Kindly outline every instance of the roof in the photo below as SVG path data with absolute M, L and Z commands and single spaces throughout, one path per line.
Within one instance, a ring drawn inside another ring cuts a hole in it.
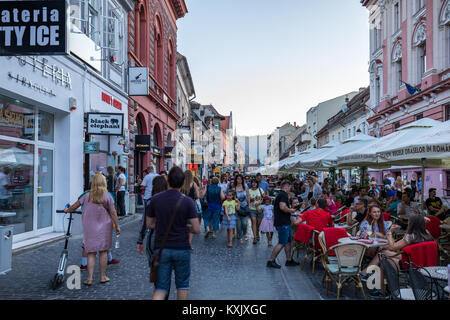
M 221 130 L 226 132 L 226 130 L 231 129 L 231 125 L 230 120 L 231 116 L 225 116 L 225 119 L 223 120 L 221 120 L 220 125 Z
M 225 120 L 225 117 L 223 115 L 219 114 L 219 112 L 211 105 L 204 105 L 204 107 L 214 114 L 216 116 L 220 118 L 222 119 L 220 120 Z

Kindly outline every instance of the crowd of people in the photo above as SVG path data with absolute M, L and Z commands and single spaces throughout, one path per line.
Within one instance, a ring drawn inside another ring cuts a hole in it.
M 320 183 L 316 173 L 311 173 L 301 178 L 297 176 L 250 176 L 235 172 L 212 176 L 207 180 L 200 181 L 190 170 L 185 171 L 175 166 L 168 173 L 156 174 L 152 166 L 145 170 L 145 176 L 139 182 L 139 187 L 142 192 L 145 211 L 137 242 L 137 251 L 142 255 L 146 246 L 149 259 L 159 254 L 159 269 L 153 299 L 166 299 L 170 289 L 171 274 L 174 269 L 178 299 L 188 299 L 191 255 L 193 250 L 192 241 L 195 234 L 199 234 L 202 220 L 204 227 L 204 239 L 216 239 L 218 231 L 222 228 L 227 234 L 225 246 L 229 248 L 251 240 L 254 245 L 263 242 L 265 236 L 268 247 L 274 247 L 267 263 L 268 268 L 281 268 L 276 259 L 283 248 L 286 255 L 286 266 L 296 266 L 300 264 L 291 257 L 293 237 L 299 224 L 306 223 L 319 231 L 334 225 L 334 218 L 343 206 L 349 209 L 345 218 L 348 226 L 356 226 L 359 236 L 364 237 L 369 233 L 388 240 L 388 245 L 381 250 L 387 255 L 411 243 L 429 240 L 431 235 L 423 228 L 428 219 L 419 214 L 423 209 L 427 210 L 427 214 L 436 216 L 443 220 L 449 216 L 449 210 L 436 195 L 436 189 L 431 188 L 424 208 L 414 202 L 415 190 L 391 181 L 388 176 L 381 186 L 372 180 L 368 187 L 349 186 L 343 177 L 338 177 L 332 184 L 327 177 Z M 120 234 L 119 219 L 114 205 L 116 201 L 119 215 L 125 214 L 121 200 L 125 179 L 122 168 L 118 167 L 117 175 L 108 167 L 108 175 L 96 174 L 93 179 L 90 191 L 81 196 L 67 211 L 83 206 L 84 256 L 87 261 L 88 279 L 83 283 L 92 285 L 96 253 L 100 254 L 101 283 L 107 282 L 106 269 L 110 254 L 113 227 Z M 399 219 L 398 224 L 390 225 L 383 220 L 382 212 L 388 212 Z M 393 240 L 392 231 L 401 227 L 406 228 L 405 236 L 397 242 Z M 369 249 L 368 254 L 372 259 L 371 264 L 379 264 L 376 251 Z M 276 230 L 278 243 L 272 244 Z M 367 266 L 363 271 L 363 277 L 367 277 Z

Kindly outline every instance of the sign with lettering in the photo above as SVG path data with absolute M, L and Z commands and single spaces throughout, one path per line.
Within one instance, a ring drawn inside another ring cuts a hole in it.
M 87 134 L 102 135 L 110 135 L 123 136 L 123 127 L 124 115 L 117 113 L 87 113 Z
M 129 96 L 145 96 L 149 94 L 149 87 L 148 78 L 149 80 L 148 71 L 148 67 L 129 67 Z
M 50 0 L 46 1 L 1 1 L 0 12 L 0 56 L 26 55 L 62 55 L 67 54 L 67 42 L 66 1 L 56 0 Z
M 101 97 L 103 102 L 105 102 L 109 104 L 115 108 L 122 110 L 122 103 L 113 97 L 108 94 L 104 92 L 102 92 L 102 97 Z
M 84 142 L 84 153 L 87 154 L 94 154 L 99 153 L 99 142 Z
M 151 147 L 151 136 L 149 135 L 136 135 L 135 138 L 135 150 L 138 151 L 150 151 Z

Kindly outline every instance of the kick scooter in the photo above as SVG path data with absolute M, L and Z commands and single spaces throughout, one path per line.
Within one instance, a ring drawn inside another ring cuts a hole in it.
M 83 212 L 79 211 L 72 211 L 74 212 L 69 212 L 70 215 L 68 219 L 69 221 L 67 232 L 65 236 L 65 243 L 64 248 L 60 256 L 59 264 L 57 272 L 54 276 L 52 280 L 50 282 L 50 287 L 54 290 L 58 288 L 63 284 L 65 273 L 68 257 L 68 249 L 67 251 L 69 238 L 71 237 L 70 229 L 71 227 L 71 223 L 73 219 L 72 214 L 80 214 Z M 55 212 L 60 213 L 65 213 L 64 210 L 58 210 Z M 67 204 L 65 208 L 68 208 Z

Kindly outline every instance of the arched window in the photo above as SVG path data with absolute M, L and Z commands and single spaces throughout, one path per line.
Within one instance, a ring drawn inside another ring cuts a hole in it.
M 138 8 L 135 11 L 135 38 L 136 36 L 135 45 L 135 52 L 140 61 L 143 65 L 147 65 L 147 43 L 148 43 L 147 39 L 148 35 L 147 30 L 147 22 L 145 8 L 144 4 L 140 4 Z
M 413 34 L 413 45 L 415 48 L 416 63 L 416 67 L 417 83 L 421 83 L 423 77 L 427 69 L 426 64 L 426 26 L 424 21 L 421 21 L 416 27 Z
M 168 57 L 169 67 L 168 74 L 169 72 L 168 79 L 168 89 L 169 95 L 173 100 L 175 96 L 175 90 L 176 86 L 175 85 L 175 75 L 176 77 L 175 70 L 175 57 L 176 55 L 174 51 L 174 48 L 172 40 L 170 38 L 168 48 Z
M 163 85 L 164 75 L 164 62 L 163 39 L 163 33 L 162 24 L 159 15 L 156 15 L 155 18 L 155 29 L 154 27 L 155 33 L 155 62 L 154 60 L 155 66 L 156 78 L 159 83 Z
M 450 0 L 448 0 L 443 3 L 440 14 L 440 24 L 444 29 L 443 35 L 442 50 L 442 55 L 443 59 L 442 68 L 446 69 L 450 67 Z
M 392 76 L 394 92 L 397 93 L 402 85 L 402 49 L 401 40 L 398 40 L 395 44 L 393 48 L 392 58 L 393 68 L 393 76 Z

